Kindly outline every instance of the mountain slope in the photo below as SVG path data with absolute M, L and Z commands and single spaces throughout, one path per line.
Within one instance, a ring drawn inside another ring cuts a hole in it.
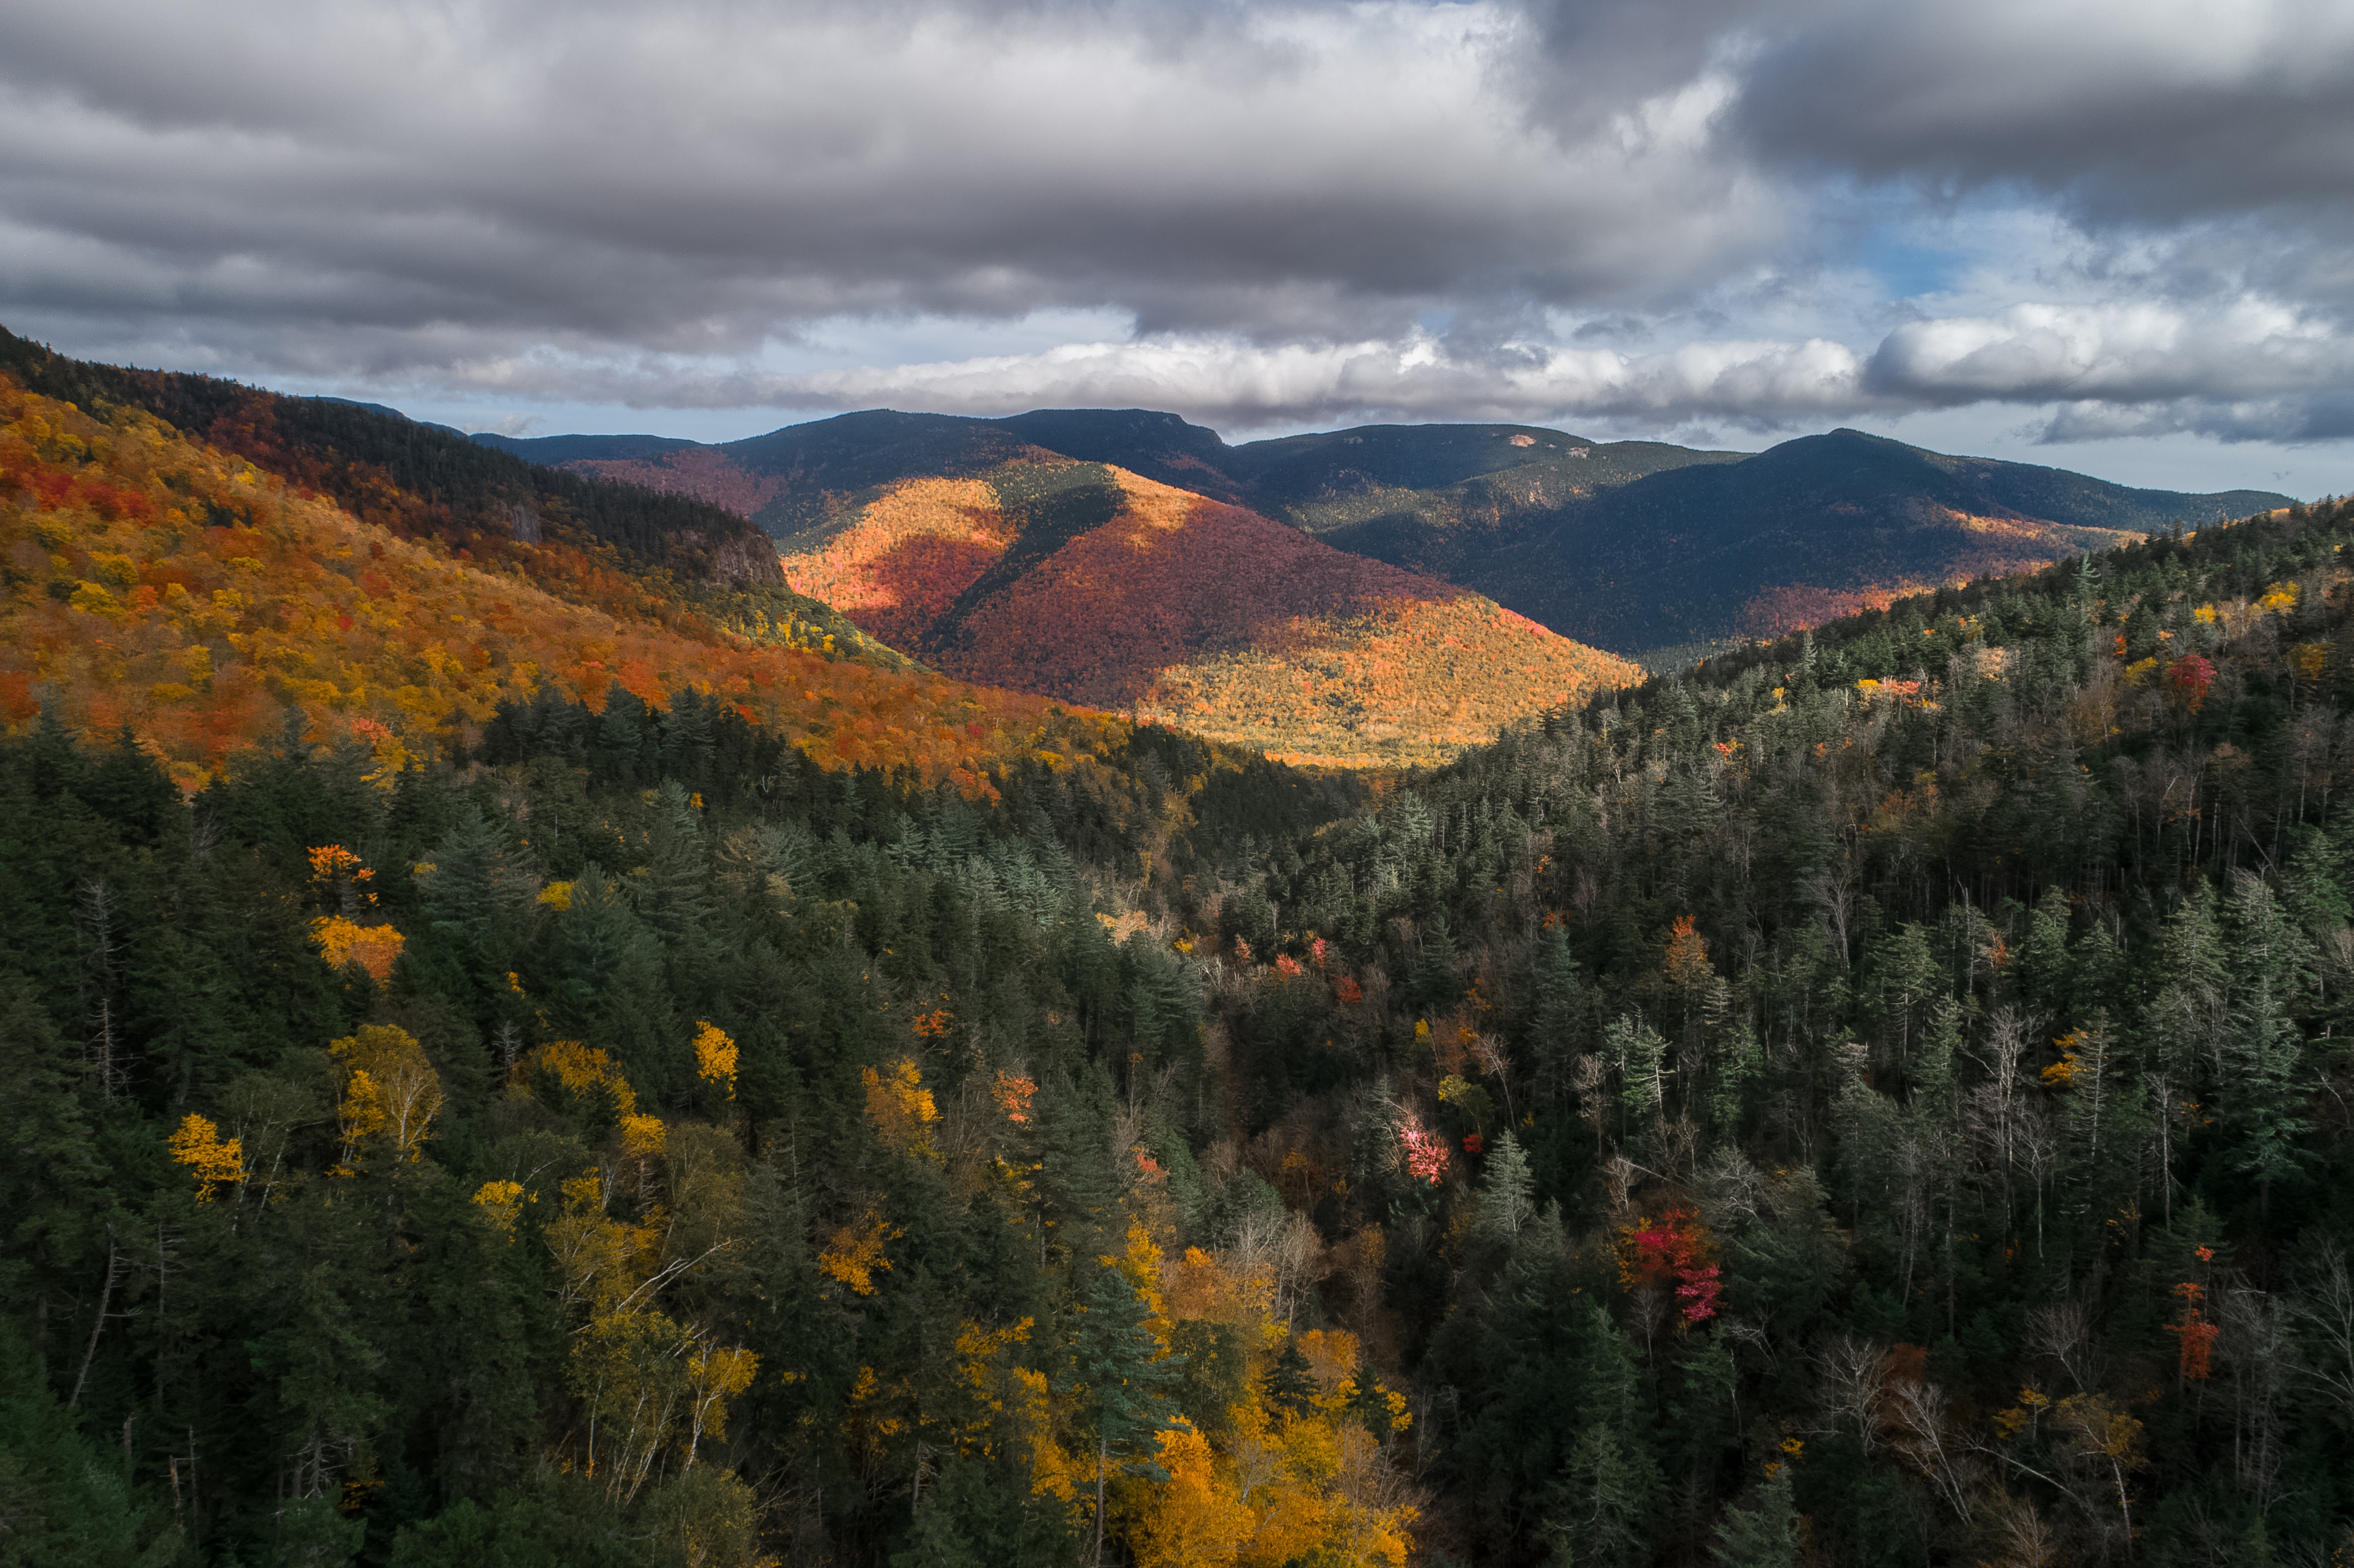
M 1044 749 L 1066 758 L 1126 727 L 1099 715 L 1067 713 L 1041 698 L 976 688 L 890 659 L 857 662 L 795 644 L 811 629 L 764 625 L 753 634 L 647 599 L 643 583 L 588 560 L 542 582 L 429 537 L 407 538 L 217 448 L 195 442 L 143 410 L 116 404 L 101 417 L 0 377 L 0 724 L 20 727 L 48 715 L 94 736 L 126 732 L 189 789 L 213 779 L 235 753 L 294 729 L 313 745 L 369 747 L 387 786 L 416 758 L 475 744 L 499 705 L 547 697 L 615 712 L 616 705 L 723 709 L 769 726 L 819 766 L 893 766 L 981 791 L 981 769 Z M 557 552 L 545 545 L 516 547 L 534 564 Z
M 1359 763 L 1433 761 L 1589 689 L 1633 678 L 1630 665 L 1559 638 L 1473 593 L 1332 548 L 1268 518 L 1108 465 L 1050 458 L 1017 460 L 981 478 L 907 480 L 831 524 L 786 541 L 785 571 L 797 589 L 826 599 L 866 629 L 966 679 L 1045 693 L 1077 703 L 1156 714 L 1193 732 L 1306 761 Z
M 691 495 L 661 493 L 522 461 L 442 427 L 419 424 L 388 408 L 334 398 L 287 397 L 207 376 L 111 366 L 69 359 L 0 329 L 0 377 L 108 420 L 134 409 L 308 493 L 321 494 L 356 518 L 492 569 L 514 572 L 561 599 L 702 639 L 720 627 L 751 639 L 899 669 L 907 662 L 822 604 L 788 589 L 766 537 L 737 513 Z
M 1550 429 L 1505 425 L 1376 426 L 1226 446 L 1213 431 L 1149 410 L 1041 410 L 997 420 L 872 411 L 813 422 L 724 446 L 651 449 L 652 437 L 551 438 L 549 443 L 497 442 L 510 450 L 535 450 L 578 470 L 700 496 L 730 507 L 788 540 L 876 501 L 889 485 L 919 479 L 975 480 L 999 463 L 1054 456 L 1106 463 L 1292 524 L 1341 549 L 1473 588 L 1566 636 L 1630 653 L 1694 641 L 1766 633 L 1829 618 L 1903 589 L 2031 567 L 2158 528 L 2285 505 L 2290 498 L 2251 490 L 2203 495 L 2136 490 L 2060 470 L 1934 453 L 1849 430 L 1803 439 L 1755 455 L 1645 442 L 1598 443 Z
M 1505 603 L 1565 633 L 1624 652 L 1720 638 L 1777 634 L 1911 591 L 1979 576 L 2034 568 L 2083 550 L 2113 546 L 2182 520 L 2243 514 L 2288 501 L 2256 491 L 2202 495 L 2135 490 L 2052 468 L 1939 454 L 1849 429 L 1789 441 L 1734 465 L 1681 467 L 1596 494 L 1501 543 L 1462 574 Z

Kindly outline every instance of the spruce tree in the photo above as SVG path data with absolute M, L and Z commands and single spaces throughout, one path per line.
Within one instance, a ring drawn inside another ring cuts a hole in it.
M 1479 1222 L 1481 1230 L 1490 1235 L 1507 1239 L 1516 1236 L 1536 1210 L 1533 1179 L 1528 1160 L 1514 1133 L 1509 1128 L 1501 1134 L 1488 1159 L 1479 1197 Z
M 1147 1323 L 1144 1304 L 1120 1267 L 1108 1259 L 1099 1262 L 1077 1308 L 1070 1348 L 1071 1361 L 1063 1391 L 1074 1397 L 1093 1429 L 1097 1449 L 1095 1561 L 1102 1561 L 1106 1483 L 1114 1467 L 1165 1481 L 1168 1476 L 1151 1457 L 1160 1433 L 1184 1424 L 1168 1390 L 1182 1368 L 1182 1357 L 1165 1354 Z
M 1796 1563 L 1797 1520 L 1794 1506 L 1792 1471 L 1786 1463 L 1769 1467 L 1771 1474 L 1756 1494 L 1756 1505 L 1751 1509 L 1728 1508 L 1720 1521 L 1710 1552 L 1720 1568 L 1793 1568 Z
M 1305 1415 L 1313 1408 L 1319 1389 L 1310 1365 L 1294 1340 L 1287 1336 L 1282 1351 L 1262 1377 L 1262 1392 L 1267 1404 L 1294 1416 Z

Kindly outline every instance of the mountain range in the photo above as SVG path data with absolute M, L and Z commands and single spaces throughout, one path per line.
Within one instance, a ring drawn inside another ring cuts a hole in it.
M 347 399 L 286 397 L 212 377 L 87 364 L 0 333 L 0 490 L 19 502 L 0 538 L 12 594 L 0 608 L 0 705 L 12 724 L 53 708 L 69 723 L 132 732 L 193 781 L 299 711 L 312 733 L 391 747 L 467 746 L 497 703 L 545 694 L 670 707 L 690 692 L 760 717 L 820 761 L 978 776 L 987 760 L 1071 749 L 1039 737 L 1131 712 L 1281 758 L 1345 766 L 1431 763 L 1638 672 L 1439 579 L 1334 548 L 1247 509 L 1113 466 L 1055 454 L 1005 430 L 889 416 L 786 435 L 829 482 L 791 490 L 800 510 L 768 505 L 768 527 L 797 527 L 783 544 L 747 519 L 754 497 L 707 482 L 737 471 L 703 448 L 622 443 L 702 467 L 700 485 L 632 483 L 624 458 L 555 467 L 483 441 Z
M 1285 524 L 1331 546 L 1471 589 L 1566 638 L 1625 655 L 1789 630 L 1929 586 L 2034 567 L 2155 532 L 2276 508 L 2291 498 L 2253 489 L 2203 494 L 2133 488 L 2042 466 L 1941 454 L 1848 429 L 1795 440 L 1753 454 L 1637 441 L 1602 442 L 1541 427 L 1499 425 L 1377 426 L 1228 445 L 1215 432 L 1154 410 L 1041 410 L 997 420 L 878 410 L 849 414 L 718 446 L 651 436 L 475 437 L 537 462 L 711 501 L 757 523 L 791 551 L 907 481 L 974 479 L 1007 462 L 1055 458 L 1104 464 Z
M 843 612 L 869 634 L 965 680 L 1050 694 L 1093 707 L 1139 711 L 1204 735 L 1296 760 L 1358 764 L 1435 761 L 1592 689 L 1635 680 L 1635 666 L 1554 634 L 1481 596 L 1429 576 L 1349 553 L 1254 512 L 1118 467 L 1023 448 L 975 475 L 909 478 L 879 486 L 862 503 L 832 507 L 779 542 L 789 583 Z
M 1596 687 L 1636 679 L 1636 665 L 1555 633 L 1459 581 L 1340 546 L 1242 503 L 1297 484 L 1295 454 L 1269 442 L 1257 467 L 1235 457 L 1213 432 L 1162 413 L 1048 410 L 995 421 L 876 410 L 793 427 L 722 448 L 656 437 L 475 438 L 505 452 L 584 475 L 713 502 L 758 524 L 776 540 L 790 587 L 842 612 L 868 635 L 963 679 L 1160 717 L 1201 734 L 1298 761 L 1353 766 L 1434 762 Z

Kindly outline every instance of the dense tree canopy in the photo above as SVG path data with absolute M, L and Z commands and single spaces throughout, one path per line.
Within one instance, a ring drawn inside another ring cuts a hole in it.
M 543 694 L 404 767 L 292 730 L 185 791 L 145 749 L 41 713 L 0 744 L 0 1555 L 29 1563 L 1040 1564 L 2020 1563 L 2327 1562 L 2354 1521 L 2354 1277 L 2348 1261 L 2349 885 L 2354 600 L 2339 555 L 2354 509 L 2327 505 L 1916 599 L 1556 714 L 1433 774 L 1312 777 L 1144 726 L 1089 756 L 1007 758 L 963 789 L 903 769 L 825 768 L 729 707 Z

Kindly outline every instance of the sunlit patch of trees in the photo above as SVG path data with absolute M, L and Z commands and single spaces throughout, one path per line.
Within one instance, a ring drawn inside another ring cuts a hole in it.
M 106 733 L 126 728 L 166 760 L 185 788 L 201 787 L 233 752 L 276 733 L 297 715 L 313 737 L 366 747 L 383 783 L 438 745 L 477 736 L 499 704 L 549 692 L 602 705 L 611 698 L 663 707 L 686 693 L 790 732 L 822 766 L 907 764 L 934 774 L 971 768 L 1078 725 L 1035 697 L 984 694 L 893 662 L 838 658 L 833 638 L 746 588 L 713 602 L 736 611 L 726 621 L 665 613 L 662 584 L 567 546 L 507 543 L 495 562 L 388 534 L 241 461 L 189 441 L 135 408 L 101 419 L 0 381 L 0 491 L 23 499 L 0 515 L 6 591 L 0 614 L 0 721 L 21 726 L 52 703 L 76 724 Z
M 1117 488 L 1100 520 L 1039 540 L 1016 524 L 989 482 L 934 480 L 906 482 L 869 504 L 821 547 L 786 557 L 792 586 L 831 601 L 869 631 L 965 678 L 1142 715 L 1298 761 L 1361 766 L 1438 762 L 1522 719 L 1638 675 L 1626 662 L 1562 639 L 1476 595 L 1322 544 L 1258 515 L 1119 471 L 1102 470 Z M 1025 546 L 1018 570 L 994 570 L 1019 539 Z

